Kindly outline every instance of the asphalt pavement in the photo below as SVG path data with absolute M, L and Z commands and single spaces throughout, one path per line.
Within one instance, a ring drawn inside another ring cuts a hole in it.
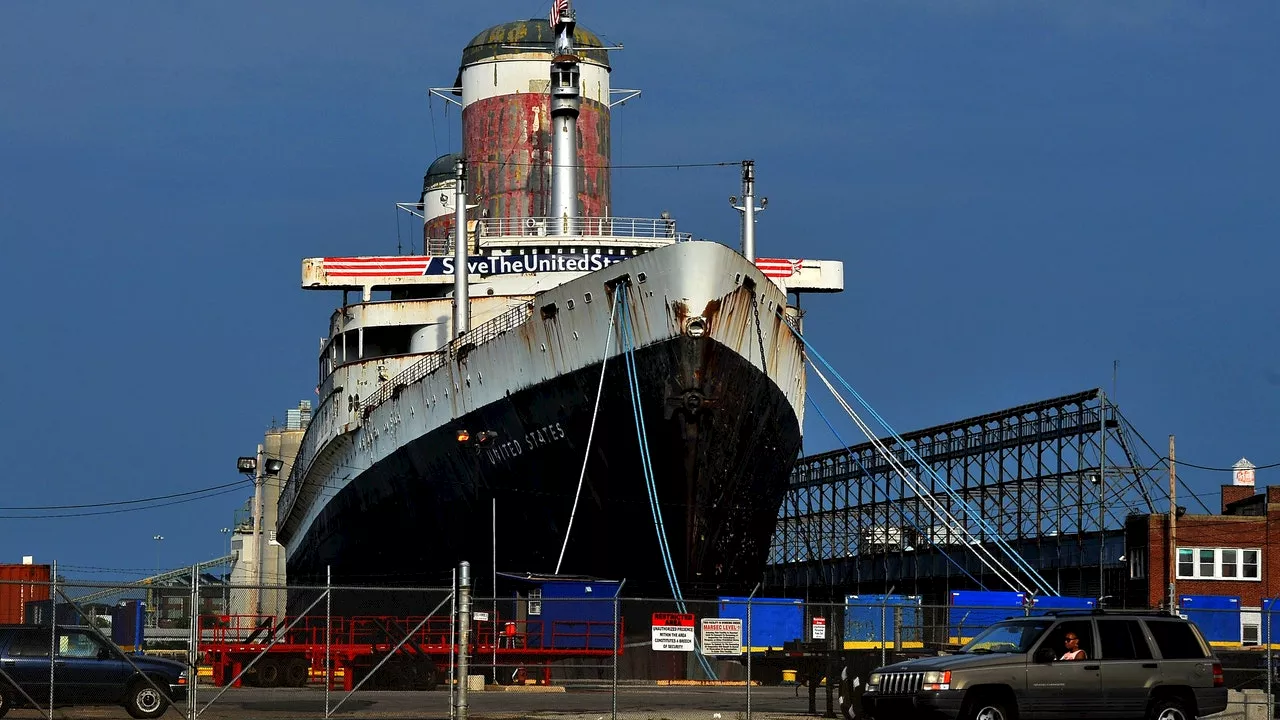
M 618 717 L 627 720 L 746 720 L 747 695 L 745 686 L 716 687 L 660 686 L 620 686 L 617 699 Z M 506 720 L 516 718 L 563 718 L 567 720 L 605 720 L 611 717 L 614 705 L 609 685 L 571 687 L 560 693 L 525 689 L 509 691 L 491 690 L 469 693 L 469 716 L 475 720 Z M 219 688 L 200 688 L 197 700 L 201 720 L 301 719 L 326 718 L 325 692 L 320 688 L 284 689 L 232 688 L 211 704 Z M 445 720 L 449 717 L 450 693 L 446 687 L 428 692 L 360 691 L 349 697 L 338 691 L 329 692 L 329 705 L 333 718 L 417 720 Z M 752 717 L 767 720 L 820 717 L 826 706 L 825 688 L 819 688 L 817 698 L 818 715 L 809 715 L 807 689 L 788 687 L 752 687 L 751 692 Z M 123 708 L 101 707 L 56 708 L 54 718 L 65 720 L 129 719 Z M 32 720 L 46 716 L 29 709 L 13 710 L 5 719 Z M 172 707 L 164 717 L 173 720 L 185 717 L 186 707 Z

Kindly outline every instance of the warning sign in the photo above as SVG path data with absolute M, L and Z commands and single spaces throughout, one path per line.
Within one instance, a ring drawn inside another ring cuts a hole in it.
M 738 618 L 702 618 L 701 623 L 701 639 L 702 653 L 709 656 L 726 655 L 739 655 L 742 651 L 742 620 Z
M 816 640 L 821 640 L 826 638 L 826 627 L 825 618 L 816 616 L 812 618 L 811 633 L 811 639 Z
M 693 651 L 695 639 L 695 616 L 691 613 L 654 613 L 652 617 L 652 649 L 660 651 Z

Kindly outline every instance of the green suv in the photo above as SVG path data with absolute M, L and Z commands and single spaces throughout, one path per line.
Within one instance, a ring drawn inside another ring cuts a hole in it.
M 1165 612 L 1073 611 L 1007 619 L 988 627 L 954 654 L 910 660 L 882 667 L 871 674 L 860 698 L 864 714 L 880 720 L 914 717 L 937 717 L 976 720 L 1100 717 L 1184 720 L 1221 712 L 1228 705 L 1221 665 L 1195 624 Z

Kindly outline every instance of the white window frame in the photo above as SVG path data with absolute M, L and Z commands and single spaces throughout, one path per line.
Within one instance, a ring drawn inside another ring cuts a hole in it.
M 1241 607 L 1241 632 L 1242 646 L 1256 646 L 1261 645 L 1262 615 L 1260 607 Z M 1252 638 L 1248 637 L 1252 630 Z
M 1214 580 L 1248 582 L 1261 582 L 1261 571 L 1263 560 L 1261 547 L 1218 547 L 1184 546 L 1177 548 L 1174 563 L 1177 570 L 1177 580 Z M 1225 576 L 1223 570 L 1223 559 L 1224 551 L 1233 552 L 1235 556 L 1235 576 Z M 1183 573 L 1181 557 L 1184 552 L 1192 552 L 1192 574 Z M 1253 553 L 1256 561 L 1253 565 L 1254 576 L 1245 576 L 1246 568 L 1245 557 L 1246 553 Z M 1201 556 L 1203 552 L 1212 552 L 1211 567 L 1208 572 L 1204 572 L 1205 566 Z

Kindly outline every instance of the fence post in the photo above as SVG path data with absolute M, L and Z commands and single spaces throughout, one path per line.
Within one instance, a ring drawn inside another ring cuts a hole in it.
M 752 601 L 760 586 L 759 581 L 748 597 L 747 602 L 746 632 L 745 643 L 747 650 L 746 677 L 746 719 L 750 720 L 751 714 L 752 658 Z
M 449 714 L 450 720 L 454 720 L 456 712 L 455 694 L 456 690 L 455 655 L 455 633 L 457 626 L 457 568 L 452 569 L 451 591 L 450 600 L 451 604 L 449 638 Z
M 881 656 L 881 667 L 887 666 L 887 649 L 886 645 L 887 631 L 887 623 L 886 619 L 888 598 L 895 588 L 891 587 L 882 597 L 880 632 Z
M 619 647 L 622 640 L 622 630 L 620 626 L 620 605 L 622 589 L 626 581 L 625 577 L 619 585 L 615 595 L 613 606 L 613 643 L 611 705 L 611 720 L 617 720 L 618 704 L 618 661 Z
M 459 627 L 458 646 L 458 674 L 460 678 L 459 682 L 456 718 L 460 720 L 468 720 L 468 678 L 469 672 L 468 665 L 471 612 L 470 606 L 471 600 L 471 589 L 470 566 L 468 561 L 461 561 L 459 569 L 458 623 Z
M 331 661 L 332 631 L 332 589 L 331 566 L 326 565 L 326 623 L 325 646 L 325 716 L 328 717 L 330 712 L 330 693 L 333 680 L 333 674 Z
M 199 622 L 199 571 L 197 565 L 191 565 L 191 603 L 189 635 L 188 670 L 189 674 L 188 679 L 187 716 L 188 720 L 195 720 L 197 707 L 197 690 L 199 682 L 199 641 L 201 636 Z
M 56 612 L 57 586 L 57 564 L 56 559 L 52 564 L 50 580 L 50 624 L 51 628 L 50 647 L 51 651 L 49 669 L 50 685 L 49 692 L 49 709 L 48 714 L 49 720 L 54 720 L 55 659 L 57 654 L 57 625 Z

